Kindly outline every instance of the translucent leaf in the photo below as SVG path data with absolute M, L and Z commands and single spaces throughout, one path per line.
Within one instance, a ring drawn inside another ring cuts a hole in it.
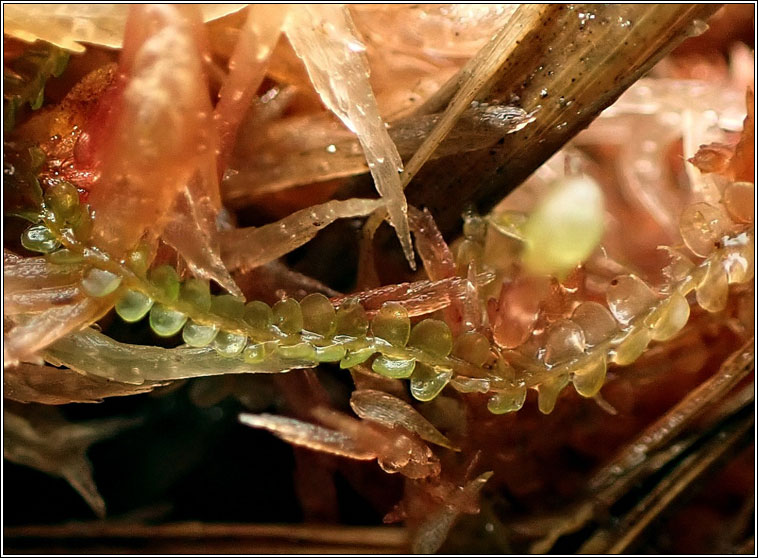
M 299 211 L 274 223 L 260 227 L 251 227 L 220 233 L 223 261 L 230 270 L 248 270 L 272 261 L 288 253 L 312 239 L 318 231 L 340 218 L 366 216 L 385 204 L 380 200 L 351 199 L 347 200 L 334 200 Z
M 4 361 L 6 365 L 34 357 L 36 353 L 67 334 L 87 326 L 97 320 L 108 311 L 113 304 L 113 296 L 96 299 L 88 298 L 81 298 L 69 304 L 51 307 L 39 314 L 34 315 L 16 323 L 4 336 Z
M 440 433 L 434 426 L 409 404 L 390 394 L 374 390 L 357 390 L 351 395 L 350 404 L 354 412 L 363 419 L 370 420 L 391 428 L 399 426 L 417 434 L 426 441 L 451 449 L 457 449 L 450 440 Z
M 118 301 L 115 306 L 116 311 L 121 318 L 127 322 L 135 322 L 141 320 L 149 311 L 152 307 L 153 301 L 151 298 L 139 291 L 127 290 Z
M 264 78 L 269 58 L 277 42 L 288 6 L 258 4 L 247 6 L 248 13 L 229 62 L 229 72 L 219 92 L 219 99 L 214 110 L 214 118 L 217 123 L 220 142 L 219 157 L 219 168 L 223 171 L 237 137 L 238 126 L 251 106 L 254 96 Z
M 80 494 L 99 517 L 105 516 L 105 504 L 97 489 L 92 476 L 92 466 L 85 455 L 90 445 L 102 439 L 110 437 L 122 430 L 135 424 L 135 420 L 123 419 L 105 419 L 79 423 L 68 423 L 53 407 L 26 406 L 22 408 L 6 405 L 4 412 L 4 457 L 10 461 L 65 478 Z
M 209 345 L 215 338 L 218 333 L 218 328 L 213 325 L 204 325 L 198 324 L 191 320 L 189 320 L 182 329 L 182 338 L 185 343 L 192 347 L 204 347 Z
M 413 252 L 407 218 L 407 206 L 399 174 L 403 164 L 396 147 L 392 141 L 380 116 L 368 78 L 369 70 L 363 52 L 365 48 L 358 39 L 349 13 L 343 5 L 302 5 L 299 9 L 290 11 L 285 24 L 285 30 L 293 47 L 306 66 L 309 76 L 325 105 L 337 115 L 352 132 L 356 133 L 365 153 L 367 162 L 378 192 L 387 202 L 387 210 L 409 264 L 415 269 Z
M 163 229 L 162 240 L 176 249 L 196 277 L 215 281 L 230 293 L 242 297 L 242 293 L 221 260 L 218 233 L 216 227 L 219 208 L 211 197 L 219 198 L 218 185 L 215 175 L 215 165 L 210 172 L 204 172 L 205 180 L 212 183 L 205 187 L 213 192 L 209 194 L 196 184 L 201 178 L 190 181 L 190 185 L 177 196 L 171 219 Z
M 132 395 L 151 391 L 160 384 L 147 382 L 138 386 L 109 381 L 96 377 L 83 375 L 71 370 L 22 363 L 18 365 L 5 368 L 3 382 L 5 398 L 24 403 L 39 403 L 47 405 L 61 405 L 71 403 L 98 403 L 107 397 Z
M 223 356 L 230 358 L 241 354 L 246 345 L 247 339 L 244 335 L 222 331 L 219 331 L 213 342 L 213 346 L 216 351 Z
M 242 413 L 239 418 L 241 422 L 248 426 L 268 430 L 287 442 L 314 450 L 359 460 L 371 460 L 376 458 L 376 453 L 360 448 L 349 435 L 335 430 L 290 418 L 266 414 L 256 415 Z
M 221 356 L 211 347 L 198 348 L 180 347 L 174 349 L 119 343 L 93 330 L 89 329 L 66 336 L 47 348 L 44 355 L 49 362 L 62 365 L 82 373 L 130 384 L 141 384 L 147 381 L 160 381 L 228 374 L 251 373 L 279 373 L 313 366 L 314 362 L 295 359 L 285 360 L 274 354 L 267 354 L 263 360 L 253 363 Z
M 174 202 L 215 150 L 215 129 L 212 122 L 210 99 L 204 74 L 203 62 L 191 8 L 164 5 L 137 5 L 131 9 L 126 32 L 129 38 L 122 50 L 119 71 L 122 80 L 109 100 L 111 112 L 96 124 L 107 130 L 107 141 L 95 142 L 94 160 L 99 161 L 102 170 L 90 193 L 89 202 L 95 213 L 92 232 L 94 244 L 113 257 L 120 258 L 136 246 L 147 229 L 160 233 L 170 217 Z

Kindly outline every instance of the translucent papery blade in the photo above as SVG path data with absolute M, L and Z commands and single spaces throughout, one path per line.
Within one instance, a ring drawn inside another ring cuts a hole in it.
M 136 424 L 137 421 L 129 419 L 108 419 L 83 423 L 68 423 L 53 407 L 6 405 L 4 411 L 4 457 L 12 462 L 31 467 L 47 473 L 63 477 L 76 489 L 99 517 L 105 516 L 105 504 L 97 489 L 93 479 L 91 465 L 86 455 L 89 446 L 98 440 L 110 437 L 122 430 Z
M 77 299 L 80 295 L 80 290 L 76 285 L 51 288 L 20 292 L 15 292 L 8 289 L 4 292 L 3 300 L 4 306 L 3 311 L 5 316 L 12 316 L 25 313 L 37 313 L 42 312 L 53 306 L 57 306 L 68 303 Z
M 417 434 L 424 440 L 451 449 L 457 449 L 452 442 L 437 430 L 434 426 L 409 404 L 394 396 L 383 392 L 372 390 L 359 390 L 352 393 L 350 401 L 351 407 L 356 414 L 363 419 L 369 420 L 391 428 L 399 426 Z
M 92 188 L 89 201 L 95 215 L 92 234 L 94 244 L 116 259 L 133 248 L 148 229 L 159 234 L 168 220 L 174 200 L 207 161 L 208 154 L 215 152 L 216 140 L 211 114 L 212 109 L 203 69 L 202 55 L 191 10 L 167 5 L 132 5 L 119 69 L 121 90 L 113 100 L 113 122 L 109 124 L 108 135 L 95 154 L 102 167 L 101 175 Z
M 338 306 L 351 298 L 357 298 L 369 315 L 373 316 L 385 302 L 392 301 L 400 303 L 408 312 L 410 317 L 424 315 L 448 307 L 453 300 L 460 300 L 465 297 L 468 287 L 468 279 L 459 277 L 453 277 L 437 281 L 423 281 L 386 286 L 331 299 L 334 305 Z M 476 277 L 477 285 L 482 286 L 489 284 L 494 278 L 494 274 L 488 272 L 480 274 Z
M 214 113 L 220 140 L 219 159 L 219 168 L 223 171 L 235 141 L 239 124 L 249 109 L 256 92 L 264 78 L 268 61 L 280 35 L 283 21 L 288 9 L 287 5 L 266 5 L 261 4 L 249 6 L 246 20 L 240 34 L 229 64 L 230 71 L 219 92 L 219 100 L 215 108 Z
M 161 384 L 147 383 L 138 386 L 103 380 L 99 378 L 80 374 L 71 370 L 28 364 L 21 364 L 4 369 L 3 385 L 5 398 L 24 403 L 39 403 L 49 405 L 61 405 L 71 403 L 98 403 L 107 397 L 132 395 L 151 391 Z
M 239 418 L 242 423 L 252 427 L 264 429 L 273 433 L 278 437 L 293 444 L 315 450 L 359 460 L 370 460 L 376 458 L 376 454 L 358 447 L 353 439 L 347 435 L 337 431 L 320 426 L 290 418 L 266 414 L 257 415 L 247 414 L 241 414 Z
M 4 289 L 16 292 L 28 292 L 40 289 L 68 286 L 78 283 L 82 276 L 82 267 L 77 265 L 63 265 L 51 264 L 44 257 L 22 258 L 14 256 L 4 258 L 3 269 Z
M 4 336 L 4 362 L 5 366 L 18 363 L 19 361 L 31 359 L 40 351 L 69 333 L 86 327 L 101 317 L 112 307 L 115 301 L 112 295 L 101 298 L 88 298 L 84 297 L 70 304 L 50 308 L 41 313 L 19 320 Z
M 318 231 L 340 218 L 365 216 L 385 205 L 385 201 L 356 198 L 342 201 L 334 200 L 298 211 L 274 223 L 260 227 L 254 227 L 221 232 L 220 236 L 223 261 L 230 270 L 248 270 L 277 259 L 312 239 Z
M 430 514 L 414 531 L 412 537 L 411 547 L 414 554 L 433 554 L 437 552 L 444 542 L 453 524 L 460 514 L 455 510 L 449 507 L 445 507 Z
M 262 363 L 247 363 L 239 359 L 222 357 L 211 347 L 198 348 L 180 347 L 172 349 L 121 343 L 93 330 L 89 329 L 61 339 L 45 351 L 45 359 L 53 364 L 66 366 L 79 372 L 129 384 L 141 384 L 147 381 L 156 382 L 196 377 L 244 373 L 278 373 L 296 369 L 313 367 L 313 363 L 294 359 L 282 360 L 274 356 L 267 357 Z
M 452 252 L 439 231 L 430 212 L 426 208 L 422 211 L 412 207 L 409 210 L 409 221 L 416 237 L 416 248 L 421 258 L 428 276 L 433 281 L 451 277 L 456 274 L 456 266 Z
M 217 210 L 214 206 L 209 196 L 203 194 L 198 186 L 192 186 L 196 182 L 191 180 L 191 184 L 177 197 L 173 214 L 171 220 L 163 230 L 162 239 L 180 254 L 195 276 L 215 281 L 233 295 L 242 297 L 242 293 L 221 260 L 216 223 Z M 208 178 L 215 181 L 215 177 Z
M 80 53 L 86 49 L 81 42 L 112 48 L 121 48 L 123 40 L 124 30 L 128 14 L 129 4 L 10 4 L 4 7 L 4 34 L 29 42 L 43 40 L 70 51 Z M 205 22 L 219 18 L 244 8 L 242 4 L 205 4 L 200 6 Z
M 5 316 L 12 316 L 21 313 L 30 313 L 41 312 L 53 305 L 58 306 L 69 303 L 79 298 L 79 292 L 78 285 L 82 277 L 82 267 L 77 265 L 57 265 L 48 263 L 44 258 L 5 258 L 3 273 L 4 284 L 3 301 L 4 305 L 3 312 Z
M 389 135 L 378 111 L 375 98 L 368 79 L 369 69 L 363 53 L 365 49 L 358 39 L 349 13 L 345 7 L 340 5 L 303 5 L 289 12 L 285 25 L 286 34 L 299 57 L 303 60 L 311 80 L 326 106 L 331 110 L 358 136 L 378 192 L 387 202 L 387 209 L 393 226 L 396 230 L 405 255 L 411 266 L 415 267 L 407 217 L 407 206 L 399 174 L 403 164 L 397 149 Z

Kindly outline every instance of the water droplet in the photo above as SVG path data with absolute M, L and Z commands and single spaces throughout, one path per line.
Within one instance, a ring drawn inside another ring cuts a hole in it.
M 118 315 L 126 322 L 135 322 L 141 320 L 149 311 L 153 304 L 153 300 L 142 292 L 131 290 L 127 290 L 116 304 L 115 309 Z
M 106 296 L 112 293 L 118 288 L 122 281 L 122 277 L 111 272 L 96 268 L 91 268 L 81 281 L 81 285 L 84 292 L 93 297 L 101 297 Z

